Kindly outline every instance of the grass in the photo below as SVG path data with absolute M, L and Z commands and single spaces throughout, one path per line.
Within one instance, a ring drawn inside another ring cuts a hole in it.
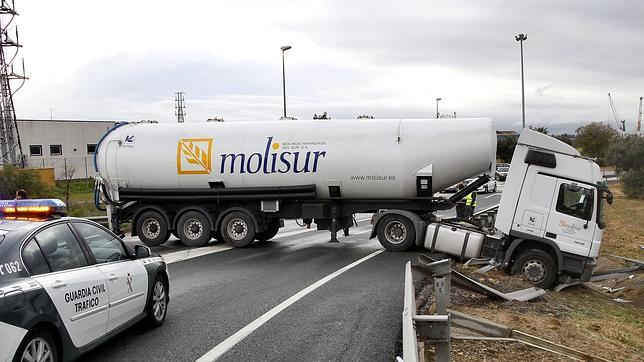
M 601 249 L 601 254 L 612 254 L 642 260 L 644 259 L 644 251 L 641 247 L 644 243 L 644 227 L 642 223 L 644 220 L 644 200 L 632 199 L 627 199 L 622 191 L 622 183 L 618 182 L 610 185 L 611 190 L 614 196 L 614 200 L 613 205 L 606 205 L 606 226 L 604 233 Z
M 94 179 L 81 179 L 79 180 L 71 180 L 69 186 L 69 193 L 68 212 L 70 216 L 86 217 L 89 216 L 100 216 L 105 215 L 105 212 L 98 210 L 94 205 Z M 54 189 L 50 190 L 50 194 L 49 197 L 60 199 L 64 201 L 66 200 L 66 181 L 57 181 Z

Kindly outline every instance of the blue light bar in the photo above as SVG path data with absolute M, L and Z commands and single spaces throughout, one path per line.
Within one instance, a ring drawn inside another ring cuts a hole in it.
M 66 207 L 65 203 L 58 199 L 22 199 L 20 200 L 0 200 L 0 215 L 7 216 L 36 215 L 42 216 L 65 215 L 66 213 Z

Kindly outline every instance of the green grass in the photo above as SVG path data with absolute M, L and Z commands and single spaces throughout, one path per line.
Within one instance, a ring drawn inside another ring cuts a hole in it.
M 69 193 L 68 212 L 70 216 L 84 217 L 89 216 L 98 216 L 105 215 L 105 212 L 96 209 L 94 205 L 94 179 L 81 179 L 79 180 L 72 180 L 69 184 Z M 66 193 L 67 181 L 56 181 L 56 187 L 48 191 L 49 197 L 66 201 Z

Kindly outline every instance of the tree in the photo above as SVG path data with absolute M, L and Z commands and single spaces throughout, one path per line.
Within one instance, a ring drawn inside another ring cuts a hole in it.
M 609 163 L 614 164 L 624 185 L 623 190 L 627 197 L 632 198 L 644 198 L 644 137 L 632 135 L 610 145 L 606 153 L 606 159 Z
M 599 122 L 593 122 L 585 126 L 579 127 L 576 131 L 576 135 L 574 145 L 585 156 L 597 158 L 599 165 L 605 165 L 605 156 L 608 148 L 619 136 L 618 131 L 606 124 Z
M 529 128 L 532 130 L 542 133 L 546 135 L 550 134 L 549 133 L 549 131 L 547 127 L 534 127 L 530 126 Z
M 13 199 L 15 196 L 16 190 L 21 189 L 25 190 L 29 198 L 34 198 L 43 197 L 47 191 L 46 186 L 40 178 L 36 170 L 28 169 L 20 169 L 10 166 L 6 166 L 0 169 L 0 199 Z
M 509 163 L 511 161 L 518 139 L 517 137 L 509 136 L 504 137 L 500 137 L 497 142 L 497 150 L 496 157 L 503 162 Z
M 68 210 L 70 210 L 71 209 L 69 196 L 70 194 L 70 184 L 76 171 L 76 167 L 74 165 L 68 164 L 67 163 L 65 158 L 64 168 L 65 190 L 65 202 L 67 206 Z
M 569 145 L 573 146 L 575 137 L 571 134 L 566 133 L 558 135 L 553 135 L 553 137 Z
M 331 119 L 331 118 L 327 116 L 327 112 L 325 111 L 324 113 L 320 115 L 314 114 L 313 118 L 314 120 L 327 119 Z

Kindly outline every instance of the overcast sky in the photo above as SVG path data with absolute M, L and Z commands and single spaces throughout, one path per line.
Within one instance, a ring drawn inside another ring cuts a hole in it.
M 282 115 L 281 44 L 294 47 L 286 52 L 287 114 L 304 120 L 325 111 L 333 118 L 354 118 L 365 113 L 380 118 L 426 118 L 435 116 L 436 98 L 441 97 L 439 112 L 464 117 L 490 117 L 496 119 L 499 129 L 519 129 L 521 124 L 520 50 L 514 36 L 523 32 L 529 36 L 524 43 L 527 124 L 558 130 L 573 130 L 585 121 L 610 121 L 607 92 L 611 94 L 630 131 L 635 127 L 640 96 L 644 95 L 644 1 L 560 1 L 409 1 L 260 1 L 144 1 L 138 0 L 86 1 L 16 0 L 18 29 L 29 80 L 14 97 L 17 118 L 86 119 L 174 121 L 174 91 L 185 91 L 188 122 L 201 122 L 210 117 L 223 117 L 227 121 L 276 119 Z

